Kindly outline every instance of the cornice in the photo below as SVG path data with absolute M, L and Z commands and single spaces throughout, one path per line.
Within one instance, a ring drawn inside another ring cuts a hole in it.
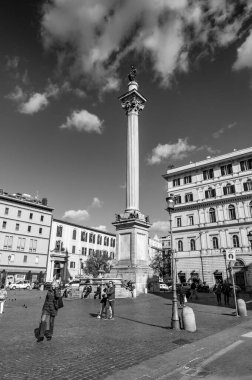
M 251 226 L 251 222 L 247 222 L 237 223 L 238 222 L 226 225 L 225 224 L 221 225 L 213 224 L 215 225 L 200 227 L 196 227 L 188 229 L 182 229 L 176 230 L 174 227 L 172 231 L 175 236 L 175 234 L 188 233 L 197 232 L 201 231 L 216 230 L 227 230 L 233 227 L 235 227 L 239 228 L 247 226 Z

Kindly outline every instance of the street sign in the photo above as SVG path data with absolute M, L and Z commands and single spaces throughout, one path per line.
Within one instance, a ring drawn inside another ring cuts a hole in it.
M 226 250 L 226 259 L 230 261 L 236 261 L 236 254 L 235 250 L 231 249 L 227 249 L 229 250 Z

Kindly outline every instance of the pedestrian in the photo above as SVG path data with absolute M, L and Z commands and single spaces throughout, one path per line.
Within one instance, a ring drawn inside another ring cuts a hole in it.
M 230 285 L 229 285 L 228 281 L 225 280 L 225 281 L 222 288 L 222 292 L 224 295 L 224 301 L 225 305 L 229 306 L 229 299 L 231 291 Z
M 57 314 L 58 308 L 58 299 L 59 299 L 61 295 L 56 282 L 53 282 L 48 291 L 45 300 L 44 304 L 42 308 L 41 323 L 40 321 L 39 335 L 37 341 L 38 342 L 40 342 L 44 340 L 44 336 L 46 337 L 48 341 L 52 339 L 53 332 L 54 328 L 54 321 Z
M 217 304 L 220 305 L 221 305 L 221 299 L 222 287 L 221 282 L 217 282 L 214 287 L 213 290 L 216 295 L 217 299 Z
M 85 290 L 84 298 L 87 298 L 92 291 L 92 286 L 91 285 L 87 285 L 87 287 L 85 287 L 86 291 Z M 83 291 L 84 293 L 84 290 Z
M 109 281 L 109 286 L 107 292 L 107 309 L 108 315 L 109 313 L 108 319 L 113 320 L 114 320 L 114 314 L 115 296 L 115 286 L 113 282 L 114 281 Z
M 101 298 L 101 285 L 98 285 L 95 293 L 94 294 L 94 299 L 98 298 L 96 297 L 98 296 L 100 300 Z
M 184 300 L 185 293 L 181 284 L 178 284 L 178 290 L 179 298 L 180 306 L 182 307 L 184 306 L 184 302 L 185 298 Z
M 191 293 L 190 298 L 192 301 L 193 297 L 194 295 L 196 300 L 198 299 L 197 293 L 196 286 L 196 285 L 195 281 L 193 281 L 191 285 Z
M 7 296 L 7 292 L 4 285 L 2 283 L 0 290 L 0 314 L 3 314 L 4 306 L 4 304 L 6 300 Z
M 104 288 L 103 291 L 100 303 L 100 309 L 97 316 L 98 319 L 102 319 L 103 317 L 103 313 L 105 313 L 105 315 L 104 319 L 107 319 L 107 288 Z

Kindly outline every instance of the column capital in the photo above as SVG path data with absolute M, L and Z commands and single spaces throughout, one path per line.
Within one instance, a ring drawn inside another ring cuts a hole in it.
M 144 109 L 145 104 L 147 100 L 144 96 L 139 93 L 136 89 L 134 89 L 119 97 L 120 102 L 121 100 L 121 105 L 124 110 L 125 108 L 126 114 L 126 115 L 131 114 L 129 113 L 134 112 L 138 114 L 140 111 Z

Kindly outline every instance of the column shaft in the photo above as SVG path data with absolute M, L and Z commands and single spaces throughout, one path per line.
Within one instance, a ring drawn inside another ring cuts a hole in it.
M 127 177 L 126 181 L 127 185 L 126 202 L 126 211 L 135 210 L 139 210 L 139 147 L 138 124 L 138 112 L 134 111 L 128 112 L 128 119 L 127 142 Z

